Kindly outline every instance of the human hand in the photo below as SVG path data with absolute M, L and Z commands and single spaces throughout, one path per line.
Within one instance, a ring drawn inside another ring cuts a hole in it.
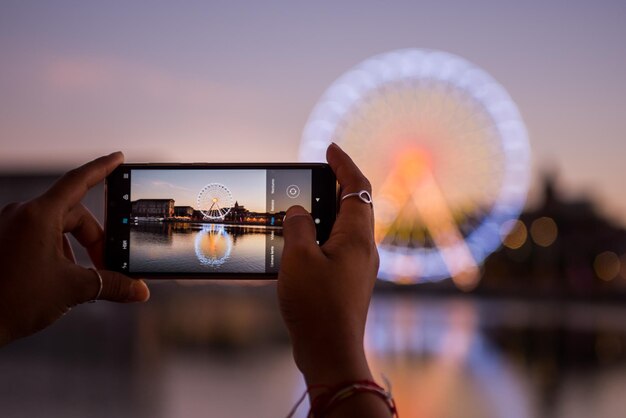
M 372 206 L 355 197 L 341 201 L 340 209 L 329 239 L 321 246 L 316 245 L 316 235 L 314 223 L 309 213 L 299 205 L 288 209 L 283 226 L 285 243 L 278 280 L 278 293 L 281 310 L 292 340 L 296 363 L 310 384 L 335 384 L 341 381 L 364 379 L 372 379 L 364 354 L 363 341 L 367 312 L 378 270 L 379 260 L 374 238 L 374 219 Z M 363 190 L 372 191 L 369 182 L 350 158 L 337 145 L 333 144 L 327 149 L 327 160 L 335 173 L 344 195 Z
M 76 264 L 67 234 L 72 234 L 87 251 L 96 268 L 103 268 L 104 232 L 97 220 L 80 202 L 89 189 L 101 181 L 123 161 L 123 154 L 118 152 L 95 160 L 67 173 L 42 195 L 28 202 L 8 204 L 0 213 L 0 346 L 12 340 L 29 335 L 50 325 L 75 306 L 95 298 L 100 288 L 100 282 L 95 272 Z M 101 299 L 119 302 L 146 301 L 149 297 L 149 291 L 144 282 L 132 279 L 115 272 L 99 270 L 102 280 Z

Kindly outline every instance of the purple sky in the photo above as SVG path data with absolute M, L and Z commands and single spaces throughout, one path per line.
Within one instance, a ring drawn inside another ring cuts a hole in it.
M 296 161 L 301 132 L 312 108 L 324 90 L 348 68 L 373 55 L 390 50 L 409 47 L 439 49 L 459 55 L 488 71 L 507 89 L 520 108 L 529 130 L 536 172 L 543 166 L 558 166 L 565 191 L 572 195 L 589 192 L 603 204 L 603 210 L 626 221 L 626 194 L 624 188 L 626 149 L 626 3 L 621 1 L 545 1 L 307 2 L 187 2 L 119 1 L 99 2 L 57 1 L 53 2 L 3 1 L 0 14 L 0 171 L 47 171 L 65 169 L 111 150 L 123 149 L 130 161 Z

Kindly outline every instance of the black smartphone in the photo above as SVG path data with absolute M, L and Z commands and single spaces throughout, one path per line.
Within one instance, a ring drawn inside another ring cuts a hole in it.
M 310 212 L 315 224 L 318 244 L 323 244 L 328 238 L 336 216 L 337 207 L 336 178 L 328 165 L 320 163 L 232 164 L 122 164 L 106 178 L 105 262 L 107 269 L 138 277 L 157 278 L 162 277 L 267 279 L 276 277 L 279 270 L 283 246 L 282 222 L 287 209 L 294 205 L 300 205 Z

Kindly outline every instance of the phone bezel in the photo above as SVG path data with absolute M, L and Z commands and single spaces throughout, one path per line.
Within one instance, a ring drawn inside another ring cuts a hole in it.
M 123 173 L 141 169 L 154 170 L 184 170 L 223 169 L 227 170 L 248 169 L 260 169 L 264 170 L 283 169 L 310 169 L 312 174 L 311 197 L 312 215 L 320 217 L 325 221 L 316 226 L 318 240 L 323 244 L 328 238 L 337 215 L 337 184 L 335 176 L 329 165 L 324 163 L 127 163 L 119 166 L 105 179 L 105 248 L 104 255 L 105 265 L 108 270 L 120 272 L 131 277 L 137 277 L 155 279 L 179 279 L 242 280 L 261 280 L 276 279 L 278 273 L 270 272 L 248 273 L 226 272 L 191 272 L 187 273 L 157 272 L 130 272 L 122 268 L 122 262 L 129 257 L 118 245 L 123 237 L 130 235 L 130 223 L 125 225 L 119 222 L 125 213 L 130 220 L 131 199 L 124 200 L 120 197 L 124 191 L 130 188 L 130 179 L 123 179 Z M 313 203 L 316 197 L 320 198 L 319 202 Z

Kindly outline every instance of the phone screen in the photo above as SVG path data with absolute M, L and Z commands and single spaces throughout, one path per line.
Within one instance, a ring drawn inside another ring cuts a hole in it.
M 335 192 L 334 177 L 328 177 L 329 169 L 318 164 L 305 167 L 180 167 L 122 166 L 111 175 L 107 183 L 107 237 L 107 263 L 117 270 L 137 275 L 243 275 L 277 275 L 283 248 L 282 224 L 287 208 L 299 204 L 312 214 L 317 230 L 317 241 L 325 241 L 334 220 L 335 203 L 328 193 L 330 187 Z M 322 178 L 328 178 L 326 187 L 321 186 Z

